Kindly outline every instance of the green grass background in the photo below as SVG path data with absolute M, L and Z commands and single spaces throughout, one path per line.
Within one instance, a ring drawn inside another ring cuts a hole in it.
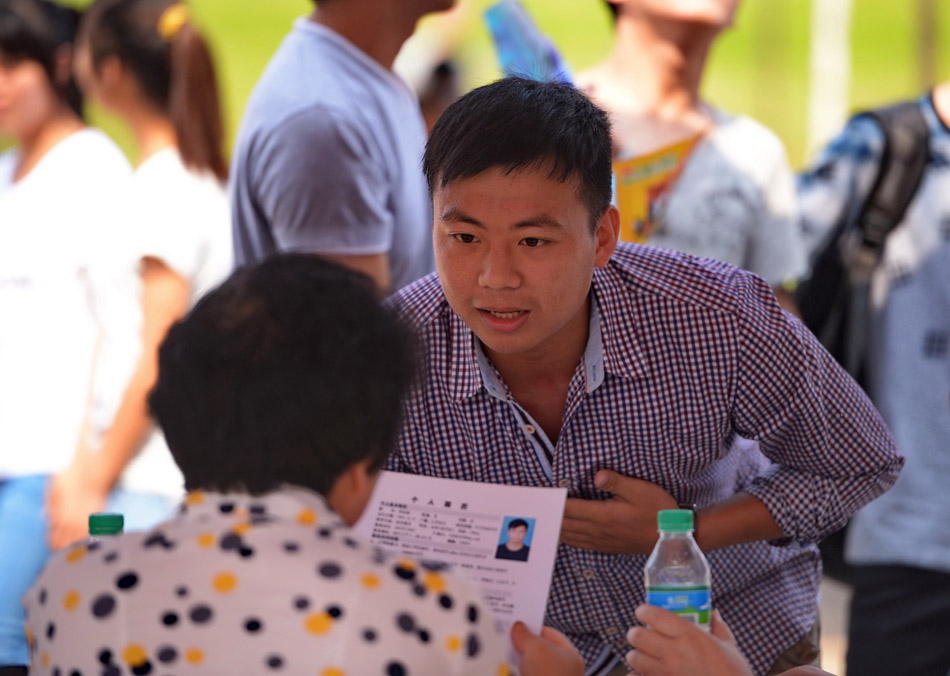
M 704 95 L 719 107 L 751 115 L 775 130 L 785 142 L 793 165 L 800 166 L 806 162 L 806 119 L 809 72 L 808 60 L 811 0 L 743 0 L 735 25 L 715 44 L 704 85 Z M 198 22 L 210 38 L 218 60 L 230 139 L 238 126 L 245 101 L 266 62 L 295 18 L 311 10 L 310 0 L 190 0 Z M 914 95 L 926 85 L 921 81 L 917 46 L 918 0 L 853 0 L 852 39 L 852 78 L 849 95 L 853 109 Z M 609 21 L 601 0 L 522 0 L 542 28 L 557 44 L 573 69 L 581 70 L 603 57 L 611 44 Z M 499 75 L 488 35 L 475 11 L 467 23 L 459 49 L 467 88 L 495 79 Z M 950 2 L 936 0 L 937 12 L 935 67 L 938 79 L 950 76 L 950 57 L 945 46 L 950 35 Z M 115 137 L 125 149 L 131 148 L 128 133 L 117 121 L 92 107 L 90 119 Z M 467 0 L 479 8 L 489 5 L 491 0 Z

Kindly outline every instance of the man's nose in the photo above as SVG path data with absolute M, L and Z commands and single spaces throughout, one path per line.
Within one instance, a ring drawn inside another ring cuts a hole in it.
M 478 282 L 481 287 L 492 289 L 499 289 L 518 288 L 521 283 L 521 276 L 516 264 L 515 257 L 507 247 L 501 246 L 488 247 L 482 259 Z

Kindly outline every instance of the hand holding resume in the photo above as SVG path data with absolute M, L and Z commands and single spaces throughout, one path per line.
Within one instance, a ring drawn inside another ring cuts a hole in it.
M 535 633 L 541 632 L 558 543 L 567 489 L 514 486 L 442 479 L 391 472 L 382 472 L 371 501 L 355 528 L 360 535 L 385 549 L 409 556 L 453 564 L 459 572 L 466 574 L 478 585 L 505 632 L 519 619 Z

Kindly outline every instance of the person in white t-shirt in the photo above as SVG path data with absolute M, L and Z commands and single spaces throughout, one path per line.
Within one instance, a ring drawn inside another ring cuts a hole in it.
M 791 296 L 782 286 L 805 271 L 805 255 L 798 228 L 794 181 L 782 143 L 770 130 L 749 117 L 731 115 L 708 104 L 700 98 L 700 87 L 709 51 L 717 36 L 732 22 L 739 0 L 607 0 L 615 21 L 616 40 L 608 59 L 578 77 L 578 85 L 611 114 L 617 167 L 626 160 L 634 160 L 628 176 L 638 178 L 639 196 L 630 199 L 644 211 L 629 228 L 621 227 L 621 237 L 723 261 L 757 273 L 775 289 L 779 301 L 788 309 L 795 308 Z M 617 181 L 618 197 L 625 181 L 622 174 Z M 620 198 L 621 219 L 628 218 Z M 652 171 L 653 179 L 642 179 Z
M 48 504 L 54 546 L 62 546 L 83 535 L 86 514 L 100 510 L 109 491 L 122 474 L 121 485 L 130 490 L 181 497 L 182 479 L 159 433 L 155 433 L 145 400 L 156 376 L 156 349 L 169 328 L 199 296 L 223 279 L 230 270 L 231 245 L 226 189 L 227 164 L 222 151 L 222 126 L 213 64 L 207 44 L 190 20 L 185 6 L 165 0 L 99 0 L 90 7 L 82 22 L 77 48 L 76 71 L 85 92 L 130 125 L 136 145 L 138 165 L 123 203 L 124 238 L 138 266 L 141 326 L 135 340 L 139 358 L 125 378 L 110 379 L 125 384 L 112 425 L 104 432 L 100 448 L 95 453 L 80 451 L 67 471 L 56 477 Z
M 120 151 L 103 133 L 86 127 L 81 118 L 82 97 L 70 75 L 70 54 L 78 22 L 77 12 L 44 0 L 1 0 L 0 5 L 0 137 L 14 141 L 14 148 L 0 156 L 0 313 L 3 328 L 0 332 L 0 667 L 27 665 L 28 656 L 21 600 L 49 556 L 49 524 L 43 507 L 53 476 L 70 465 L 75 450 L 91 445 L 91 432 L 107 407 L 100 384 L 121 357 L 121 327 L 113 319 L 129 312 L 127 293 L 129 260 L 117 244 L 121 239 L 113 209 L 117 187 L 128 181 L 129 165 Z M 168 514 L 170 502 L 162 497 L 135 495 L 120 490 L 110 492 L 109 508 L 124 511 L 130 527 L 147 527 Z

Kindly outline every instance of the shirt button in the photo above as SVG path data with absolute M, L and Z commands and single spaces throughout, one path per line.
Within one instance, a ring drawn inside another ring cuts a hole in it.
M 589 580 L 594 578 L 596 574 L 593 570 L 589 569 L 585 569 L 582 571 L 582 575 L 585 579 Z
M 529 424 L 524 426 L 525 431 L 529 434 L 534 434 L 536 430 L 534 426 Z
M 609 636 L 613 636 L 619 633 L 619 629 L 615 626 L 609 626 L 604 630 L 605 634 Z
M 561 478 L 563 479 L 558 480 L 557 485 L 562 488 L 568 488 L 572 485 L 570 479 L 565 478 Z

